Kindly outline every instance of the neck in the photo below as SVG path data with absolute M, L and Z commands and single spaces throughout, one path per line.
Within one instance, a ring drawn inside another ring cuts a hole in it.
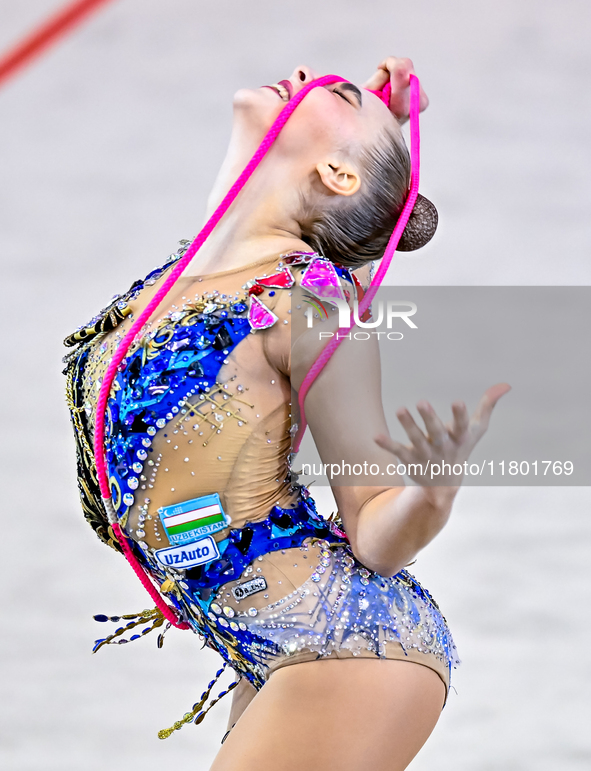
M 188 267 L 183 275 L 202 275 L 239 268 L 254 262 L 296 250 L 308 250 L 309 246 L 301 238 L 301 231 L 297 221 L 297 213 L 300 207 L 300 186 L 294 178 L 293 170 L 281 165 L 267 157 L 261 163 Z M 242 171 L 256 148 L 249 154 L 232 152 L 232 144 L 209 197 L 205 221 L 212 215 Z

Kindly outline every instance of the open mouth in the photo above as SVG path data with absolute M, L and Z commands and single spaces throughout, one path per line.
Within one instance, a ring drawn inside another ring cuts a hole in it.
M 289 102 L 291 95 L 291 84 L 287 81 L 284 80 L 276 84 L 264 87 L 274 90 L 280 97 L 284 102 Z

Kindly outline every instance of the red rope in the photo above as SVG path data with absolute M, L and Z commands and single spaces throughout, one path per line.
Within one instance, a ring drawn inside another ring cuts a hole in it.
M 83 21 L 85 17 L 100 6 L 105 4 L 110 0 L 76 0 L 76 2 L 70 3 L 48 19 L 15 46 L 0 57 L 0 85 L 11 76 L 37 56 L 41 54 L 44 49 L 56 42 L 58 38 L 66 33 L 77 24 Z

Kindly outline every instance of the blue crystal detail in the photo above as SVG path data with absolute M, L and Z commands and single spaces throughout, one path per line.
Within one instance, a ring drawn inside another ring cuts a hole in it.
M 125 360 L 126 368 L 115 377 L 116 389 L 108 402 L 109 428 L 106 455 L 112 485 L 122 491 L 133 487 L 135 480 L 130 485 L 124 481 L 133 473 L 133 464 L 147 459 L 151 449 L 154 426 L 162 427 L 177 415 L 189 392 L 198 396 L 215 382 L 224 360 L 239 342 L 250 334 L 250 325 L 247 319 L 227 313 L 225 317 L 214 309 L 207 315 L 195 315 L 195 323 L 188 326 L 180 326 L 186 318 L 167 319 L 166 331 L 160 330 L 148 343 L 156 348 L 159 355 L 145 358 L 145 348 L 141 346 Z M 118 501 L 117 516 L 123 516 L 134 501 L 133 496 L 127 492 Z M 247 309 L 245 304 L 236 304 Z

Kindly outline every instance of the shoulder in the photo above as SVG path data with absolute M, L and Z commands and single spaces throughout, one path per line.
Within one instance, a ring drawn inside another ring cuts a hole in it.
M 312 252 L 295 252 L 283 256 L 274 272 L 253 278 L 245 287 L 250 295 L 250 308 L 259 308 L 263 306 L 269 310 L 281 312 L 294 311 L 296 299 L 309 302 L 321 307 L 327 304 L 339 307 L 345 302 L 350 308 L 360 288 L 359 282 L 348 269 Z M 256 317 L 256 312 L 249 315 Z
M 265 351 L 273 366 L 287 376 L 291 375 L 292 349 L 302 336 L 308 337 L 315 326 L 314 339 L 318 338 L 321 328 L 324 333 L 319 339 L 329 336 L 329 328 L 348 325 L 351 311 L 361 289 L 359 283 L 348 269 L 332 262 L 313 252 L 295 252 L 282 256 L 274 273 L 253 278 L 247 288 L 250 296 L 249 319 L 260 329 L 265 329 Z M 313 353 L 318 346 L 314 345 L 309 349 Z

